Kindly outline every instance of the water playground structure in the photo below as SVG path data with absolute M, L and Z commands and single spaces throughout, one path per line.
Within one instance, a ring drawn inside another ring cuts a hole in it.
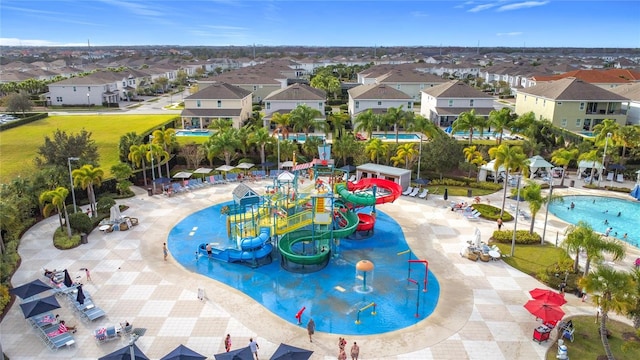
M 264 194 L 260 195 L 244 183 L 240 183 L 232 192 L 234 202 L 222 208 L 221 213 L 226 217 L 227 239 L 211 239 L 209 243 L 203 243 L 198 246 L 196 256 L 232 263 L 239 263 L 254 267 L 271 263 L 274 256 L 279 256 L 281 266 L 288 271 L 306 273 L 317 271 L 326 267 L 332 256 L 337 256 L 341 239 L 353 240 L 364 239 L 373 234 L 376 221 L 376 206 L 394 201 L 401 195 L 402 187 L 393 181 L 379 178 L 364 178 L 354 182 L 347 181 L 348 173 L 334 168 L 331 161 L 316 159 L 309 163 L 294 166 L 291 172 L 281 172 L 267 188 Z

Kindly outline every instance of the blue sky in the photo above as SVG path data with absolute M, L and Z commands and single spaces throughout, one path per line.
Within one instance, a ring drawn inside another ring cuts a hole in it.
M 88 39 L 92 46 L 115 45 L 227 45 L 245 46 L 253 44 L 270 45 L 348 46 L 466 46 L 547 47 L 614 47 L 640 48 L 640 0 L 613 1 L 565 0 L 430 1 L 426 0 L 402 1 L 315 1 L 299 0 L 295 1 L 173 0 L 1 0 L 0 5 L 0 45 L 62 46 L 87 44 Z

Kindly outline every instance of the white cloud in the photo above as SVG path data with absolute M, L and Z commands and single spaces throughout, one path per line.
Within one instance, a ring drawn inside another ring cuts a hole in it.
M 501 6 L 497 9 L 498 12 L 516 10 L 524 9 L 534 7 L 543 6 L 549 3 L 549 1 L 526 1 L 524 2 L 514 3 Z
M 498 33 L 495 35 L 500 36 L 519 36 L 523 34 L 522 32 L 507 32 L 505 33 Z
M 496 6 L 498 5 L 496 4 L 480 4 L 482 5 L 477 5 L 474 7 L 468 10 L 468 12 L 478 12 L 482 11 L 487 10 Z
M 47 40 L 30 39 L 8 38 L 0 38 L 0 46 L 35 46 L 33 47 L 42 46 L 46 47 L 69 46 L 86 46 L 86 43 L 59 43 Z
M 409 14 L 411 14 L 411 16 L 419 18 L 426 17 L 430 16 L 429 15 L 427 12 L 421 11 L 413 11 Z
M 156 10 L 156 7 L 152 6 L 147 6 L 141 3 L 137 2 L 132 2 L 116 0 L 100 0 L 103 2 L 115 6 L 119 7 L 128 11 L 134 14 L 142 16 L 159 17 L 164 15 L 163 11 Z

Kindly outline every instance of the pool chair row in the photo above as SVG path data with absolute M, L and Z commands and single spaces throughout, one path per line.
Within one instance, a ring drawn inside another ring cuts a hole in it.
M 403 195 L 411 197 L 417 197 L 421 199 L 426 199 L 430 190 L 426 189 L 427 188 L 421 190 L 419 187 L 415 187 L 409 186 L 407 189 L 402 192 L 402 196 Z
M 70 332 L 64 332 L 62 333 L 58 331 L 58 321 L 52 313 L 46 313 L 28 319 L 32 326 L 36 331 L 38 336 L 44 344 L 52 350 L 57 350 L 64 347 L 69 347 L 75 344 L 75 340 Z
M 85 298 L 82 303 L 78 302 L 77 300 L 78 288 L 77 290 L 67 293 L 67 298 L 70 304 L 71 309 L 75 311 L 80 316 L 81 320 L 86 322 L 90 322 L 106 316 L 106 313 L 100 308 L 95 305 L 89 293 L 83 290 L 83 293 Z

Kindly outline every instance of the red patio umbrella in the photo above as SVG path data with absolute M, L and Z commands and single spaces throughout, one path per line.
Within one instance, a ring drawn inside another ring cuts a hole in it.
M 558 293 L 554 291 L 545 289 L 535 288 L 529 292 L 533 299 L 542 301 L 550 305 L 554 305 L 559 306 L 563 305 L 567 302 L 563 294 Z
M 565 314 L 559 306 L 548 304 L 543 301 L 539 300 L 529 300 L 524 306 L 531 314 L 542 320 L 543 323 L 556 323 L 563 318 Z

